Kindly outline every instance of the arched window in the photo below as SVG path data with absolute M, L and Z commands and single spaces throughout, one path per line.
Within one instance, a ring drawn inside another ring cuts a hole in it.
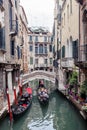
M 43 45 L 41 43 L 39 46 L 39 54 L 43 54 Z

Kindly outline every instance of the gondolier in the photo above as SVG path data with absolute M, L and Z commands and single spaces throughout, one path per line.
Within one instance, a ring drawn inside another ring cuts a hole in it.
M 45 88 L 43 80 L 41 80 L 40 79 L 38 88 Z
M 45 86 L 44 87 L 44 83 L 42 79 L 41 81 L 40 79 L 38 88 L 37 92 L 39 101 L 43 104 L 44 104 L 48 103 L 49 97 L 48 92 Z

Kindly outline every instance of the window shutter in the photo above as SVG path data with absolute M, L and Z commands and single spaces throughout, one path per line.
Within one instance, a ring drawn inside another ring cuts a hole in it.
M 65 46 L 63 46 L 62 49 L 62 58 L 66 57 L 65 56 Z
M 2 28 L 0 28 L 0 48 L 2 48 Z
M 0 28 L 0 47 L 1 49 L 5 49 L 5 28 Z
M 14 55 L 14 41 L 11 41 L 11 55 Z
M 76 40 L 77 41 L 73 41 L 73 46 L 72 44 L 73 48 L 73 58 L 76 59 L 78 58 L 78 41 Z

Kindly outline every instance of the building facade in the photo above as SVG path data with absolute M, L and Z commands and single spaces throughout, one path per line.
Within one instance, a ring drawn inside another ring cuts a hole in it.
M 79 16 L 80 14 L 79 24 L 80 22 L 79 26 L 80 24 L 79 29 L 79 31 L 80 33 L 79 37 L 80 41 L 79 39 L 78 54 L 78 60 L 76 61 L 76 65 L 79 67 L 80 71 L 80 79 L 79 79 L 81 83 L 85 80 L 87 79 L 87 0 L 76 0 L 78 3 L 80 9 Z
M 28 24 L 26 15 L 24 10 L 22 6 L 20 6 L 20 0 L 0 0 L 0 100 L 2 104 L 1 103 L 0 107 L 3 107 L 3 102 L 5 98 L 6 98 L 6 92 L 7 88 L 9 89 L 10 93 L 13 91 L 14 86 L 18 87 L 20 76 L 21 73 L 27 73 L 29 69 L 28 68 L 28 62 L 29 64 L 28 57 Z M 1 101 L 2 99 L 3 101 Z
M 53 69 L 53 51 L 52 47 L 53 48 L 51 40 L 51 36 L 52 36 L 50 32 L 49 31 L 45 29 L 40 27 L 41 28 L 32 28 L 28 29 L 30 30 L 29 36 L 28 34 L 29 42 L 29 70 L 30 72 L 34 70 L 44 70 L 49 71 L 47 70 L 52 71 Z
M 3 0 L 0 0 L 0 98 L 3 94 L 3 90 L 5 87 L 5 82 L 4 84 L 5 76 L 5 71 L 3 65 L 4 63 L 5 65 L 5 52 L 6 54 L 5 45 L 5 39 L 4 41 L 5 37 L 5 26 L 4 15 L 5 11 L 4 8 L 4 4 Z M 1 103 L 0 107 L 1 109 L 1 105 L 2 105 Z M 4 98 L 0 99 L 3 100 L 3 99 Z
M 28 62 L 29 64 L 28 57 L 28 51 L 29 53 L 28 48 L 28 21 L 24 10 L 22 6 L 20 6 L 20 33 L 19 31 L 20 35 L 19 33 L 20 37 L 20 42 L 22 58 L 20 61 L 21 63 L 20 62 L 21 66 L 20 70 L 21 68 L 21 73 L 25 73 L 23 74 L 28 73 L 29 68 L 28 67 Z
M 18 81 L 18 78 L 20 74 L 20 64 L 19 62 L 20 56 L 19 52 L 20 54 L 19 38 L 19 5 L 20 1 L 18 0 L 6 0 L 4 1 L 5 13 L 5 17 L 4 15 L 5 23 L 5 46 L 6 44 L 5 49 L 6 49 L 5 58 L 6 65 L 4 66 L 5 68 L 6 85 L 4 85 L 10 89 L 13 89 L 14 85 L 16 85 Z
M 67 81 L 69 78 L 71 74 L 74 70 L 74 68 L 77 72 L 78 71 L 78 67 L 75 66 L 75 62 L 78 58 L 78 52 L 79 36 L 79 6 L 76 1 L 77 0 L 64 0 L 61 7 L 60 6 L 59 1 L 57 1 L 58 3 L 58 8 L 57 13 L 58 11 L 57 20 L 57 32 L 58 42 L 57 40 L 58 47 L 57 54 L 56 52 L 58 64 L 58 74 L 59 72 L 58 77 L 59 75 L 58 79 L 61 80 L 65 85 L 67 82 Z

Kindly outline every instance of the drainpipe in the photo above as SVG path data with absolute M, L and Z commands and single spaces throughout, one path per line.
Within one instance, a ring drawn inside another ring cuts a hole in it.
M 78 61 L 80 61 L 80 32 L 81 34 L 80 30 L 81 32 L 80 27 L 80 3 L 79 6 L 79 38 L 78 51 Z M 80 80 L 80 63 L 79 65 L 79 82 Z

